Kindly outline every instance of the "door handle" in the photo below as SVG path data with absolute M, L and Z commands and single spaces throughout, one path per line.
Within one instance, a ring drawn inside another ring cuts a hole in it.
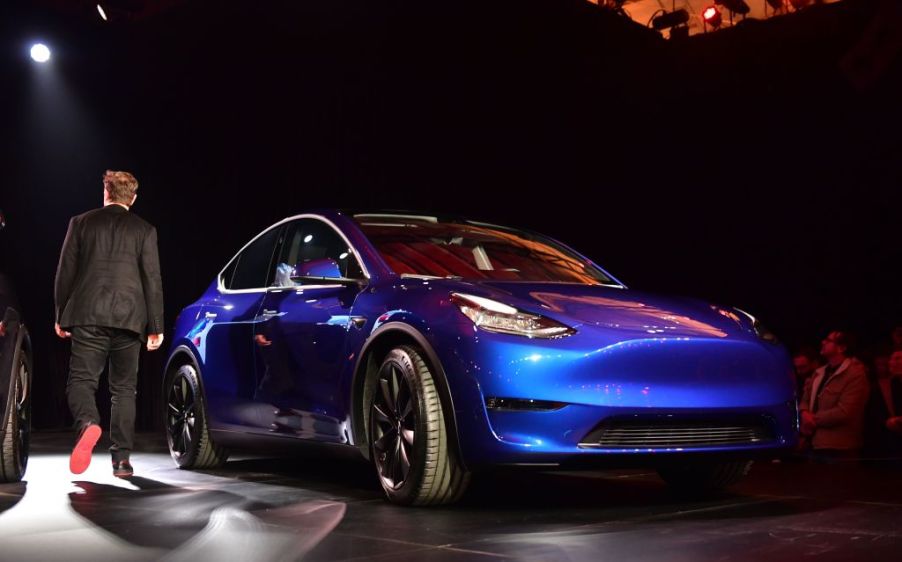
M 205 312 L 205 318 L 208 319 L 213 319 L 217 317 L 217 314 L 215 313 L 209 312 Z
M 277 310 L 264 309 L 262 312 L 263 315 L 271 316 L 280 314 Z

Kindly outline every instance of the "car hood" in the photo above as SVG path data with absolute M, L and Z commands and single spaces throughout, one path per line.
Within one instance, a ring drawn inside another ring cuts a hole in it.
M 648 337 L 703 337 L 722 338 L 749 334 L 751 326 L 732 311 L 692 299 L 665 297 L 624 289 L 599 286 L 547 283 L 491 282 L 468 283 L 468 288 L 483 289 L 476 294 L 500 301 L 528 312 L 539 313 L 574 327 L 587 326 L 631 332 Z

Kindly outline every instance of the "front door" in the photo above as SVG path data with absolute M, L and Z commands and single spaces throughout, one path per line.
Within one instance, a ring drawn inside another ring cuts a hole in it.
M 270 405 L 273 416 L 270 431 L 329 442 L 346 443 L 349 439 L 340 391 L 340 377 L 348 361 L 348 331 L 357 329 L 352 314 L 353 303 L 362 288 L 324 281 L 306 282 L 292 278 L 292 273 L 301 270 L 305 262 L 330 258 L 338 264 L 342 276 L 362 279 L 364 275 L 353 251 L 345 239 L 327 223 L 315 218 L 302 218 L 288 224 L 274 269 L 270 286 L 267 290 L 254 327 L 255 363 L 257 384 L 254 399 L 259 403 Z

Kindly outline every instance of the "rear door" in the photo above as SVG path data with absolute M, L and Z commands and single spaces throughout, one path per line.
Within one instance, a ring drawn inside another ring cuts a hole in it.
M 218 295 L 214 300 L 206 303 L 201 312 L 206 324 L 195 339 L 204 359 L 204 377 L 205 392 L 212 415 L 212 425 L 220 430 L 241 426 L 247 428 L 266 427 L 270 424 L 264 412 L 260 412 L 254 402 L 256 383 L 254 363 L 254 325 L 261 320 L 259 314 L 270 278 L 277 248 L 284 226 L 280 225 L 263 232 L 241 251 L 220 275 Z

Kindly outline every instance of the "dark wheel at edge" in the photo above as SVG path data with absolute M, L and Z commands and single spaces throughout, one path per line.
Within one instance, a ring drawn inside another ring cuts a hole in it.
M 7 415 L 3 425 L 4 430 L 2 444 L 0 444 L 0 482 L 16 482 L 21 480 L 26 470 L 29 454 L 31 422 L 31 403 L 30 382 L 31 362 L 25 349 L 19 349 L 14 365 L 15 370 L 12 374 L 13 386 Z
M 466 489 L 471 477 L 457 459 L 449 438 L 445 415 L 432 373 L 419 350 L 411 346 L 399 346 L 388 353 L 381 365 L 376 377 L 372 400 L 368 407 L 370 452 L 385 494 L 391 502 L 403 505 L 433 505 L 448 504 L 457 501 Z
M 170 373 L 165 384 L 166 407 L 165 422 L 167 441 L 171 455 L 180 468 L 189 469 L 215 468 L 224 464 L 228 456 L 228 451 L 218 445 L 212 440 L 207 422 L 206 410 L 196 368 L 190 364 L 185 364 Z

